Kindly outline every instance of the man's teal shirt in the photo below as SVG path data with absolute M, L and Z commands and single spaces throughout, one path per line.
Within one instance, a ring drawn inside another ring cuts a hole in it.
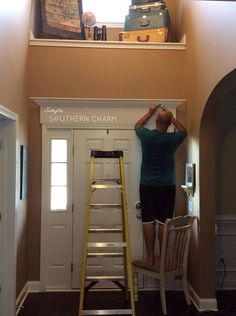
M 168 186 L 175 185 L 176 181 L 175 177 L 174 158 L 174 154 L 176 150 L 185 138 L 187 136 L 185 132 L 181 131 L 175 132 L 160 132 L 155 129 L 151 130 L 143 127 L 138 127 L 135 131 L 141 142 L 142 146 L 142 158 L 141 173 L 141 177 L 140 184 L 148 186 Z

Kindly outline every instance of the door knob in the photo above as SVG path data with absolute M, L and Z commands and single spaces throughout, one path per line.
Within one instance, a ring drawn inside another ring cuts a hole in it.
M 137 214 L 136 213 L 136 218 L 139 219 L 143 218 L 142 217 L 141 212 Z
M 137 201 L 135 205 L 136 209 L 139 210 L 141 209 L 141 202 L 139 201 Z

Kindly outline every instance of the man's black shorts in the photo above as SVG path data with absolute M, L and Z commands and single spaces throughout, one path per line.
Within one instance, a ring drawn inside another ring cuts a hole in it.
M 171 218 L 173 217 L 175 201 L 175 195 L 176 189 L 175 185 L 169 186 L 158 187 L 150 186 L 145 186 L 140 183 L 140 197 L 142 217 L 142 223 L 150 223 L 155 221 L 159 221 L 164 223 L 167 218 Z

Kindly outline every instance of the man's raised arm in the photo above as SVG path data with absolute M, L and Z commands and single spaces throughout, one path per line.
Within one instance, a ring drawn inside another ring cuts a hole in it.
M 156 111 L 161 105 L 162 104 L 157 104 L 159 105 L 151 105 L 149 108 L 148 112 L 142 117 L 137 121 L 134 127 L 136 129 L 145 125 L 148 121 L 153 115 Z

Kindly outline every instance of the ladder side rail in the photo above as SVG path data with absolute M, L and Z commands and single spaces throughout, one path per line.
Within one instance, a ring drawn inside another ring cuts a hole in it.
M 128 271 L 130 290 L 130 299 L 132 312 L 133 316 L 135 316 L 135 311 L 134 290 L 134 284 L 131 257 L 131 249 L 129 232 L 128 221 L 128 211 L 127 204 L 126 189 L 125 178 L 124 161 L 124 157 L 122 156 L 119 158 L 120 162 L 120 171 L 122 187 L 122 203 L 123 207 L 122 207 L 124 219 L 124 228 L 125 238 L 127 245 L 126 250 L 127 266 L 126 268 Z M 126 287 L 128 290 L 128 283 Z
M 123 169 L 122 163 L 123 165 L 123 161 L 120 156 L 119 161 L 119 170 L 120 174 L 121 190 L 120 195 L 122 208 L 121 209 L 122 221 L 122 225 L 123 229 L 122 234 L 123 242 L 125 242 L 127 246 L 127 235 L 126 232 L 127 228 L 125 224 L 125 216 L 126 208 L 124 196 L 123 192 L 125 192 L 125 185 Z M 129 297 L 128 290 L 128 263 L 127 261 L 128 251 L 127 247 L 123 249 L 124 253 L 123 260 L 123 268 L 125 279 L 125 289 L 124 291 L 126 300 L 128 301 Z
M 86 212 L 85 232 L 84 245 L 83 258 L 82 273 L 81 284 L 80 297 L 79 312 L 79 316 L 82 316 L 83 310 L 84 301 L 85 287 L 86 278 L 87 260 L 88 245 L 89 235 L 90 216 L 90 212 L 92 200 L 92 195 L 93 191 L 92 190 L 92 186 L 94 170 L 94 156 L 91 156 L 90 163 L 90 176 L 89 180 L 88 197 L 88 202 Z

